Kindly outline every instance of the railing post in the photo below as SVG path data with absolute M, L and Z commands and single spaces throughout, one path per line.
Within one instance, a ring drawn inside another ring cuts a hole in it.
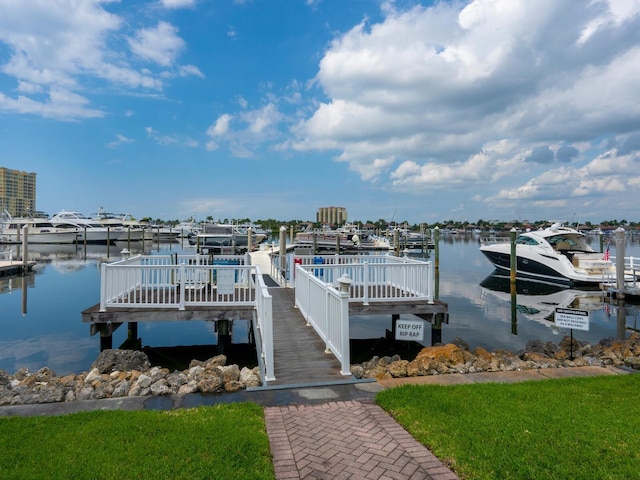
M 100 312 L 106 312 L 106 289 L 107 291 L 106 278 L 107 264 L 102 262 L 101 267 L 101 275 L 100 298 Z
M 370 265 L 366 260 L 363 264 L 364 279 L 363 280 L 363 305 L 369 305 L 369 284 L 370 270 L 369 272 Z
M 341 312 L 339 321 L 340 337 L 340 341 L 341 371 L 341 375 L 351 375 L 350 368 L 350 342 L 349 319 L 349 308 L 350 288 L 352 281 L 346 273 L 338 279 L 341 303 Z
M 179 310 L 185 310 L 186 284 L 185 280 L 186 276 L 186 267 L 185 263 L 180 263 L 180 276 L 179 285 L 180 291 Z
M 428 302 L 431 304 L 435 303 L 434 302 L 434 298 L 435 276 L 435 269 L 432 261 L 428 262 L 429 277 L 428 296 Z

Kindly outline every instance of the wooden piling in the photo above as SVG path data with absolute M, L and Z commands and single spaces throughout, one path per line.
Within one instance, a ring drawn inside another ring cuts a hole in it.
M 511 253 L 510 258 L 510 280 L 511 284 L 515 285 L 516 281 L 517 265 L 516 240 L 516 231 L 513 227 L 510 232 Z

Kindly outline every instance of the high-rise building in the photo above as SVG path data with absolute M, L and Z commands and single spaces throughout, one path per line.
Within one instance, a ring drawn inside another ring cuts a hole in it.
M 318 209 L 316 216 L 316 221 L 323 224 L 328 225 L 344 225 L 347 221 L 347 212 L 346 208 L 342 207 L 335 207 L 322 207 Z
M 34 213 L 36 209 L 36 173 L 29 173 L 22 171 L 9 169 L 4 167 L 0 167 L 0 214 L 5 213 L 5 209 L 11 216 L 19 217 Z

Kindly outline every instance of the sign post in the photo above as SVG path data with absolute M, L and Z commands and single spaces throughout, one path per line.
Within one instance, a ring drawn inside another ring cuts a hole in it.
M 589 330 L 589 312 L 584 310 L 571 309 L 565 308 L 555 308 L 555 322 L 557 326 L 570 329 L 570 360 L 573 360 L 573 328 L 580 330 L 587 331 Z

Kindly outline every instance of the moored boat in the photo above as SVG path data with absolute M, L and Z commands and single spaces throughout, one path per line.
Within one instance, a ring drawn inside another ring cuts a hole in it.
M 517 275 L 545 281 L 553 281 L 574 286 L 587 285 L 594 286 L 607 280 L 614 279 L 616 275 L 615 266 L 606 254 L 596 252 L 587 244 L 584 233 L 557 223 L 544 229 L 522 232 L 515 240 Z M 497 269 L 509 271 L 511 266 L 511 246 L 509 238 L 499 238 L 481 239 L 480 250 Z
M 70 244 L 76 242 L 76 234 L 65 229 L 58 228 L 51 223 L 48 218 L 14 218 L 8 217 L 6 221 L 0 224 L 0 243 L 19 243 L 22 241 L 23 227 L 27 226 L 27 242 L 31 244 Z
M 77 242 L 82 243 L 91 243 L 102 244 L 113 243 L 124 233 L 120 230 L 115 230 L 109 227 L 106 227 L 78 212 L 72 211 L 62 210 L 50 218 L 51 223 L 58 228 L 65 229 L 70 232 L 75 232 Z

